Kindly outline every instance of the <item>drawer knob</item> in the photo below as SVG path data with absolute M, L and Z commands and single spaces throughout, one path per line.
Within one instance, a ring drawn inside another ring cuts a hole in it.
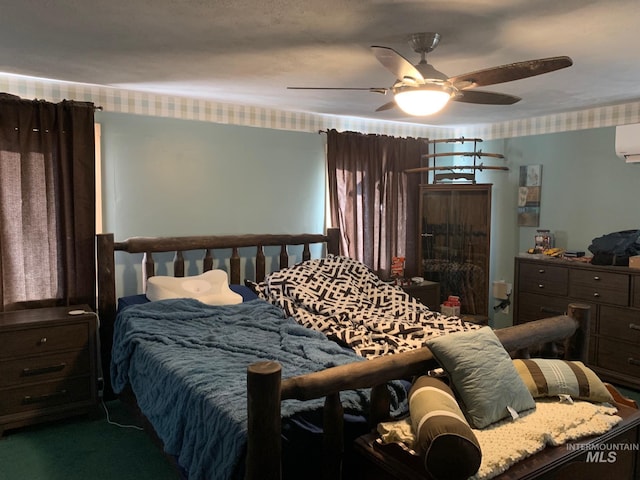
M 41 345 L 46 343 L 47 341 L 47 337 L 43 337 L 39 340 L 38 344 Z
M 543 289 L 544 287 L 544 285 L 542 284 L 538 284 L 538 288 Z
M 639 330 L 640 330 L 640 325 L 632 323 L 630 323 L 629 326 L 630 329 Z
M 598 276 L 594 276 L 593 278 L 595 281 L 599 281 L 601 278 Z
M 594 292 L 593 297 L 596 298 L 600 297 L 600 294 L 598 292 Z
M 634 357 L 629 357 L 627 361 L 630 365 L 640 366 L 640 361 L 633 358 Z
M 545 272 L 545 270 L 544 269 L 540 269 L 537 271 L 541 274 L 544 274 Z

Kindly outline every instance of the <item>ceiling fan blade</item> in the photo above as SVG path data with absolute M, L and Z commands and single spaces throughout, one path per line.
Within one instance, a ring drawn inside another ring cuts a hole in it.
M 510 105 L 519 102 L 522 98 L 515 96 L 501 93 L 473 90 L 461 90 L 459 94 L 452 98 L 453 101 L 468 103 L 492 105 Z
M 368 91 L 374 93 L 379 93 L 385 95 L 389 89 L 385 87 L 287 87 L 287 89 L 298 90 L 345 90 Z
M 463 74 L 448 78 L 451 83 L 459 89 L 473 88 L 480 86 L 484 86 L 507 82 L 539 75 L 571 66 L 573 63 L 571 58 L 566 56 L 560 56 L 514 63 Z
M 388 47 L 376 46 L 372 46 L 371 49 L 380 63 L 395 75 L 397 80 L 402 80 L 406 78 L 411 78 L 421 82 L 425 81 L 422 75 L 414 65 L 400 54 L 394 50 Z
M 391 101 L 382 105 L 375 110 L 377 112 L 388 110 L 396 107 L 397 105 L 395 101 Z

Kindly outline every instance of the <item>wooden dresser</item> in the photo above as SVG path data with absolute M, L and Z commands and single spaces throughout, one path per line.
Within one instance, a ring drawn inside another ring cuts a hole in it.
M 569 303 L 583 303 L 591 306 L 591 327 L 589 347 L 589 364 L 604 380 L 640 389 L 640 270 L 624 267 L 600 266 L 534 255 L 528 256 L 522 255 L 515 258 L 514 295 L 514 323 L 521 323 L 566 312 Z
M 8 429 L 93 411 L 97 405 L 97 344 L 96 340 L 97 318 L 86 305 L 35 309 L 0 313 L 0 435 Z

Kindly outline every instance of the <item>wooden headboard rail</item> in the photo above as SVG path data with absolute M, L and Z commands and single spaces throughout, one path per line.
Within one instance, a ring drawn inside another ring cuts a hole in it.
M 344 450 L 343 439 L 343 412 L 340 400 L 340 391 L 371 387 L 371 399 L 369 422 L 373 426 L 389 417 L 390 400 L 387 382 L 397 379 L 407 379 L 422 374 L 438 366 L 430 350 L 424 348 L 334 367 L 314 373 L 282 380 L 280 363 L 272 361 L 258 362 L 247 367 L 248 442 L 245 480 L 279 480 L 281 476 L 281 401 L 287 399 L 306 400 L 325 397 L 323 418 L 324 424 L 323 444 L 324 466 L 323 478 L 341 479 L 341 455 Z M 513 358 L 528 358 L 530 348 L 556 342 L 564 342 L 564 358 L 586 361 L 590 316 L 589 305 L 569 304 L 568 314 L 495 330 L 496 335 Z
M 114 255 L 117 250 L 133 254 L 144 253 L 142 262 L 143 290 L 149 277 L 155 275 L 155 263 L 152 255 L 159 253 L 173 252 L 175 256 L 173 262 L 174 276 L 179 277 L 184 276 L 184 252 L 196 250 L 204 250 L 203 271 L 211 270 L 213 266 L 213 250 L 231 250 L 229 278 L 232 284 L 241 284 L 240 248 L 255 247 L 255 281 L 262 281 L 265 277 L 265 262 L 264 247 L 280 246 L 280 269 L 288 266 L 289 259 L 287 246 L 303 245 L 303 261 L 310 258 L 310 245 L 326 243 L 327 253 L 339 254 L 339 229 L 329 227 L 326 234 L 302 234 L 298 235 L 278 234 L 165 237 L 134 237 L 116 243 L 112 234 L 97 234 L 98 310 L 103 314 L 115 313 L 116 298 L 115 279 L 115 262 Z

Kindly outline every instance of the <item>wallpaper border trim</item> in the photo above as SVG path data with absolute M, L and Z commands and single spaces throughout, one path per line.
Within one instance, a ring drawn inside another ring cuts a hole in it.
M 92 102 L 107 112 L 115 112 L 263 128 L 310 132 L 332 129 L 399 136 L 434 138 L 446 138 L 454 136 L 476 137 L 491 140 L 613 126 L 632 123 L 640 123 L 640 101 L 499 123 L 474 125 L 452 128 L 447 128 L 417 124 L 382 121 L 353 117 L 347 117 L 288 111 L 252 106 L 220 103 L 202 99 L 173 96 L 93 85 L 44 79 L 4 73 L 0 73 L 0 91 L 26 98 L 37 98 L 56 102 L 67 99 Z

